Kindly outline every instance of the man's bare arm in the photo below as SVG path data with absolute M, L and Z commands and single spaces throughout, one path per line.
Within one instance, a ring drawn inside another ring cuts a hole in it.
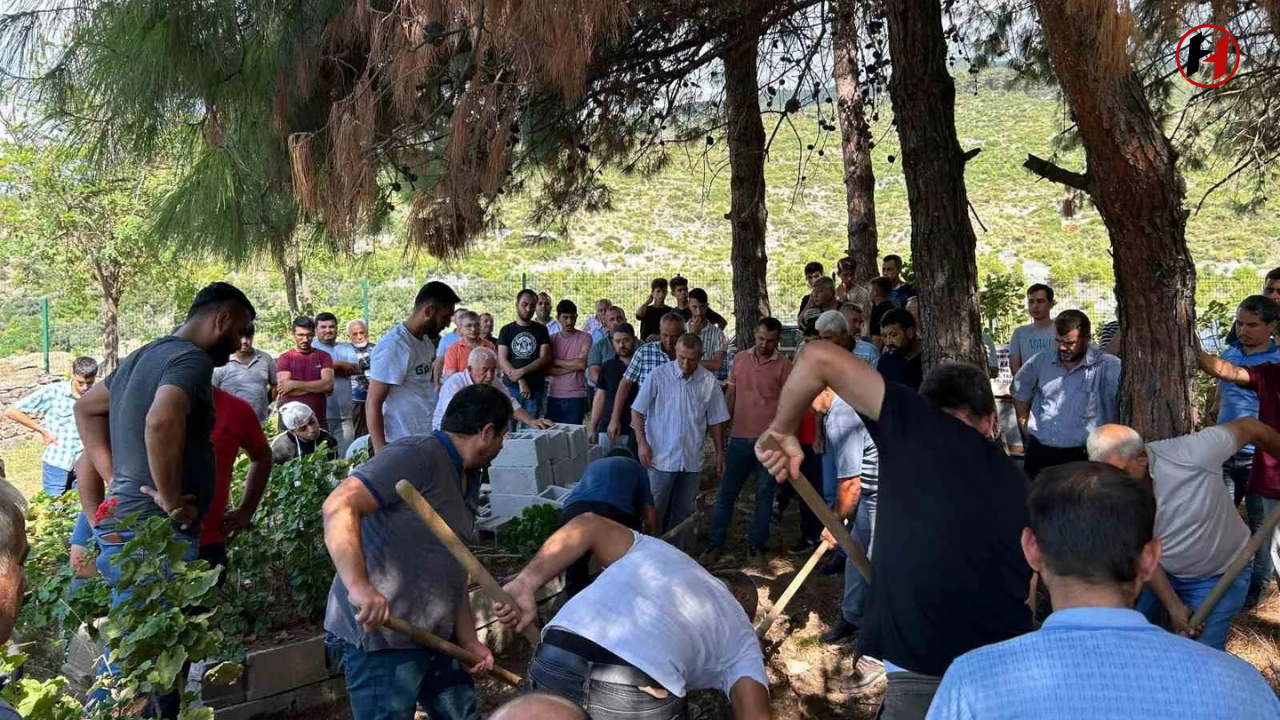
M 619 383 L 614 405 L 611 411 L 611 416 L 610 420 L 611 424 L 620 424 L 623 416 L 625 401 L 630 395 L 631 390 L 636 384 L 629 379 L 624 377 Z
M 508 346 L 502 345 L 498 345 L 498 362 L 499 368 L 505 376 L 513 382 L 518 380 L 523 371 L 514 367 L 510 361 L 510 350 Z
M 361 519 L 378 511 L 377 501 L 359 479 L 350 476 L 332 492 L 323 504 L 324 530 L 324 541 L 338 574 L 348 591 L 348 601 L 360 608 L 355 618 L 369 631 L 385 623 L 389 613 L 386 599 L 370 583 L 361 541 Z
M 782 390 L 776 414 L 770 429 L 789 435 L 795 432 L 814 399 L 827 387 L 831 387 L 835 393 L 858 412 L 873 420 L 878 420 L 885 391 L 884 380 L 868 363 L 831 343 L 816 343 L 808 348 L 789 376 Z
M 144 438 L 151 476 L 162 506 L 169 513 L 182 505 L 181 477 L 183 468 L 183 450 L 186 444 L 187 426 L 187 417 L 191 409 L 190 399 L 185 391 L 175 385 L 160 385 L 146 416 Z
M 384 426 L 383 405 L 389 393 L 391 386 L 380 381 L 370 379 L 365 406 L 366 420 L 370 442 L 375 452 L 380 451 L 386 444 Z
M 1243 417 L 1226 423 L 1221 426 L 1231 431 L 1237 442 L 1237 451 L 1250 443 L 1275 458 L 1280 460 L 1280 432 L 1268 425 L 1253 417 Z
M 1198 364 L 1201 370 L 1213 377 L 1249 389 L 1252 385 L 1249 374 L 1246 370 L 1227 361 L 1213 356 L 1200 349 L 1198 353 Z
M 84 455 L 90 459 L 99 475 L 109 482 L 113 475 L 108 415 L 110 396 L 105 383 L 98 383 L 83 394 L 74 405 L 74 413 L 77 427 L 84 449 Z
M 613 564 L 630 550 L 634 540 L 633 531 L 620 524 L 592 513 L 587 513 L 576 517 L 549 537 L 532 560 L 508 586 L 508 593 L 518 595 L 509 589 L 514 585 L 533 593 L 566 569 L 577 560 L 590 552 L 603 567 Z
M 772 716 L 769 701 L 768 689 L 752 678 L 740 678 L 732 686 L 730 690 L 730 701 L 732 708 L 734 720 L 771 720 Z
M 539 357 L 530 363 L 522 370 L 523 374 L 535 373 L 550 368 L 553 364 L 552 349 L 550 344 L 545 344 L 540 347 L 539 352 Z
M 105 497 L 106 486 L 103 478 L 87 455 L 82 454 L 75 466 L 77 478 L 77 486 L 81 509 L 90 526 L 95 529 L 97 525 L 97 512 Z

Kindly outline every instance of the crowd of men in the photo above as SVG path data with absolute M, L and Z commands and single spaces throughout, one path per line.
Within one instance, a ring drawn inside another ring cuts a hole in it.
M 733 514 L 748 479 L 754 500 L 743 560 L 762 559 L 799 483 L 811 481 L 871 560 L 870 579 L 840 553 L 822 571 L 845 574 L 839 614 L 821 640 L 835 644 L 857 637 L 855 668 L 839 689 L 852 694 L 885 684 L 882 718 L 1073 717 L 1275 718 L 1280 703 L 1255 669 L 1223 652 L 1234 616 L 1260 601 L 1280 560 L 1280 531 L 1262 547 L 1200 625 L 1190 619 L 1280 500 L 1280 267 L 1266 275 L 1262 293 L 1240 302 L 1226 351 L 1199 359 L 1204 372 L 1219 380 L 1214 423 L 1193 435 L 1148 443 L 1119 421 L 1120 341 L 1094 342 L 1091 318 L 1073 308 L 1053 314 L 1054 289 L 1039 283 L 1026 290 L 1030 323 L 1016 329 L 1010 347 L 1011 393 L 1025 454 L 1020 464 L 1004 450 L 991 380 L 998 366 L 992 342 L 986 369 L 946 362 L 924 374 L 918 293 L 902 276 L 902 258 L 890 255 L 867 287 L 857 284 L 855 260 L 843 257 L 831 278 L 819 262 L 803 268 L 811 289 L 795 318 L 803 343 L 791 358 L 782 322 L 767 316 L 734 348 L 705 291 L 681 277 L 654 279 L 632 322 L 624 308 L 601 298 L 580 330 L 576 303 L 526 289 L 517 293 L 512 321 L 496 329 L 493 316 L 460 309 L 461 298 L 443 282 L 423 284 L 407 317 L 373 343 L 362 319 L 345 324 L 329 312 L 292 321 L 293 348 L 275 358 L 254 347 L 254 305 L 226 282 L 201 289 L 180 328 L 132 353 L 100 384 L 93 359 L 77 358 L 69 382 L 48 385 L 4 411 L 45 438 L 44 491 L 78 490 L 83 511 L 70 544 L 78 578 L 101 572 L 116 604 L 129 593 L 114 562 L 133 535 L 125 516 L 167 515 L 192 557 L 227 566 L 226 541 L 251 521 L 275 465 L 315 453 L 368 455 L 324 502 L 325 542 L 336 569 L 324 623 L 357 719 L 479 718 L 472 676 L 493 668 L 493 655 L 475 635 L 466 572 L 395 491 L 407 478 L 463 540 L 472 540 L 482 472 L 514 427 L 586 422 L 610 457 L 592 464 L 564 503 L 561 527 L 506 589 L 516 603 L 495 605 L 500 620 L 518 631 L 536 620 L 536 592 L 553 577 L 567 572 L 570 599 L 546 627 L 527 673 L 528 694 L 497 717 L 684 718 L 689 690 L 724 691 L 738 720 L 770 718 L 767 674 L 752 622 L 759 596 L 747 574 L 726 571 Z M 0 487 L 0 604 L 21 557 L 6 485 Z M 708 544 L 697 549 L 691 524 L 709 444 L 717 483 Z M 391 616 L 451 640 L 482 660 L 471 668 L 386 627 Z M 791 552 L 806 553 L 836 540 L 804 502 Z M 230 506 L 231 468 L 242 451 L 251 460 L 243 498 Z M 154 715 L 176 717 L 177 697 L 154 698 Z M 262 427 L 275 421 L 281 432 L 269 442 Z

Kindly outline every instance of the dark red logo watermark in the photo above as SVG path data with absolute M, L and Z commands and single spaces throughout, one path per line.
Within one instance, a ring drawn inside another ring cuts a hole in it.
M 1240 51 L 1235 37 L 1223 27 L 1211 24 L 1204 24 L 1195 27 L 1185 33 L 1181 38 L 1177 46 L 1176 57 L 1177 66 L 1183 77 L 1189 82 L 1201 88 L 1212 88 L 1220 86 L 1232 78 L 1238 69 L 1240 61 Z M 1195 78 L 1205 66 L 1212 68 L 1213 78 L 1211 82 L 1200 82 Z

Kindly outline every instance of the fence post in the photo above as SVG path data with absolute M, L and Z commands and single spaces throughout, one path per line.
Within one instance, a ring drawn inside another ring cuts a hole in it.
M 368 329 L 370 312 L 369 307 L 369 284 L 367 278 L 362 278 L 361 283 L 363 317 L 366 327 Z
M 522 272 L 521 278 L 522 278 L 521 286 L 521 290 L 527 289 L 528 287 L 527 281 L 526 274 Z
M 41 297 L 41 317 L 43 360 L 43 367 L 45 375 L 50 372 L 50 335 L 49 312 L 49 302 L 48 297 Z

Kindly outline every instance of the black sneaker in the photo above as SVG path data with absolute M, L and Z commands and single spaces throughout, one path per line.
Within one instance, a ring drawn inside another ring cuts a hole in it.
M 860 693 L 874 686 L 885 679 L 886 673 L 883 664 L 865 657 L 859 657 L 856 662 L 853 673 L 841 683 L 840 692 L 848 695 Z
M 845 571 L 846 559 L 838 556 L 833 556 L 818 567 L 817 572 L 819 575 L 826 576 L 841 574 Z
M 818 542 L 801 539 L 796 542 L 787 548 L 787 553 L 795 555 L 806 554 L 811 554 L 818 546 Z
M 839 643 L 855 635 L 858 630 L 857 626 L 841 618 L 830 629 L 819 636 L 820 642 L 824 644 L 832 644 Z

